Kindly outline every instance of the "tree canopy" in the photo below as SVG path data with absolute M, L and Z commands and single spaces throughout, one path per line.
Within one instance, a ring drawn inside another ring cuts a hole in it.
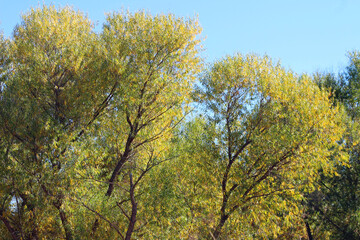
M 252 55 L 243 56 L 239 54 L 224 59 L 213 64 L 200 81 L 197 98 L 200 105 L 204 106 L 206 123 L 203 130 L 207 140 L 196 142 L 193 148 L 198 147 L 198 151 L 208 151 L 207 155 L 200 160 L 206 162 L 208 171 L 215 175 L 203 187 L 209 184 L 217 187 L 211 191 L 218 196 L 211 201 L 213 224 L 213 237 L 218 238 L 226 225 L 228 238 L 236 238 L 246 228 L 244 223 L 239 226 L 226 223 L 232 218 L 239 219 L 248 217 L 247 223 L 254 225 L 258 236 L 264 234 L 264 236 L 276 235 L 280 230 L 279 222 L 283 222 L 281 228 L 288 227 L 293 217 L 299 213 L 295 203 L 304 191 L 308 191 L 316 178 L 318 169 L 329 172 L 333 171 L 333 163 L 327 159 L 332 152 L 341 147 L 336 143 L 341 137 L 344 129 L 342 108 L 333 107 L 326 92 L 322 92 L 309 77 L 296 75 L 286 71 L 277 64 L 272 63 L 269 58 Z M 202 146 L 203 141 L 206 146 Z
M 353 52 L 350 56 L 351 61 L 346 73 L 337 79 L 334 75 L 298 75 L 284 68 L 267 56 L 233 54 L 204 67 L 201 55 L 201 28 L 197 19 L 182 18 L 169 14 L 152 15 L 146 12 L 114 12 L 107 15 L 102 31 L 96 32 L 90 19 L 81 12 L 69 7 L 44 6 L 32 9 L 23 15 L 11 38 L 0 37 L 0 235 L 6 239 L 270 239 L 313 238 L 316 222 L 324 237 L 340 236 L 322 225 L 325 219 L 341 230 L 358 234 L 353 219 L 359 222 L 356 200 L 340 214 L 333 207 L 335 202 L 342 207 L 344 202 L 337 197 L 344 188 L 357 197 L 357 185 L 351 185 L 357 179 L 358 111 L 358 85 L 359 53 Z M 325 197 L 331 202 L 319 205 L 316 199 Z M 330 191 L 320 187 L 319 183 L 333 184 Z M 341 227 L 338 222 L 341 215 L 348 219 Z

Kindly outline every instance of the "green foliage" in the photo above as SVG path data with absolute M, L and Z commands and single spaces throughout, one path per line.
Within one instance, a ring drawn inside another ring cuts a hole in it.
M 198 89 L 198 101 L 206 107 L 209 124 L 205 129 L 214 129 L 202 135 L 211 135 L 211 147 L 199 146 L 199 150 L 209 149 L 207 160 L 213 163 L 214 182 L 209 185 L 217 186 L 217 190 L 210 190 L 218 196 L 213 199 L 213 222 L 208 224 L 216 238 L 222 235 L 231 238 L 237 236 L 247 228 L 254 228 L 257 236 L 270 236 L 280 234 L 280 227 L 288 226 L 301 214 L 294 203 L 301 198 L 301 190 L 312 189 L 319 167 L 330 173 L 334 171 L 334 164 L 326 159 L 338 147 L 336 143 L 341 137 L 345 127 L 342 121 L 344 112 L 338 107 L 332 107 L 326 92 L 321 92 L 308 76 L 298 77 L 292 73 L 284 71 L 279 65 L 273 64 L 269 58 L 265 57 L 235 55 L 215 63 L 204 76 Z M 246 216 L 251 219 L 247 221 L 248 226 L 241 224 L 241 228 L 235 227 L 231 220 L 239 221 Z
M 116 12 L 108 14 L 102 32 L 94 33 L 93 24 L 84 14 L 69 7 L 42 6 L 31 10 L 23 16 L 11 39 L 0 37 L 0 235 L 7 239 L 273 239 L 297 238 L 303 236 L 305 227 L 302 216 L 302 193 L 312 190 L 320 168 L 326 177 L 335 172 L 334 163 L 346 163 L 346 154 L 340 151 L 343 146 L 357 145 L 357 125 L 348 123 L 348 137 L 341 143 L 345 128 L 343 108 L 329 100 L 329 87 L 354 114 L 351 121 L 355 122 L 357 105 L 357 53 L 353 54 L 347 77 L 340 83 L 334 76 L 317 77 L 321 90 L 309 76 L 299 76 L 287 71 L 267 57 L 234 55 L 216 62 L 202 72 L 201 48 L 199 36 L 201 29 L 197 20 L 180 18 L 171 14 L 154 16 L 144 12 Z M 186 122 L 182 121 L 190 111 L 190 105 L 203 109 Z M 357 219 L 357 212 L 347 219 Z M 356 151 L 349 152 L 353 161 Z
M 186 113 L 193 81 L 201 66 L 198 54 L 200 48 L 197 36 L 201 30 L 196 20 L 188 20 L 169 15 L 152 16 L 144 13 L 115 13 L 108 15 L 102 34 L 93 33 L 93 23 L 82 14 L 68 7 L 58 9 L 52 6 L 45 6 L 31 11 L 22 17 L 22 23 L 17 26 L 12 40 L 5 40 L 1 35 L 1 104 L 0 108 L 2 165 L 1 196 L 1 215 L 9 236 L 15 239 L 40 238 L 115 238 L 122 237 L 129 240 L 135 230 L 148 222 L 149 212 L 141 206 L 144 200 L 142 189 L 147 189 L 147 173 L 158 165 L 167 160 L 168 143 L 173 129 L 183 118 Z
M 357 239 L 360 237 L 359 200 L 359 142 L 360 138 L 359 133 L 359 110 L 358 106 L 359 88 L 359 55 L 356 51 L 349 54 L 349 64 L 345 72 L 336 77 L 330 74 L 324 75 L 319 75 L 317 83 L 321 86 L 328 88 L 334 93 L 334 101 L 338 104 L 344 104 L 348 116 L 347 125 L 347 130 L 343 137 L 343 142 L 345 142 L 345 146 L 344 150 L 350 155 L 349 164 L 345 166 L 339 165 L 335 176 L 326 176 L 322 175 L 318 181 L 318 185 L 315 191 L 308 195 L 307 200 L 307 212 L 309 220 L 313 225 L 314 232 L 327 233 L 329 239 Z M 337 156 L 331 156 L 331 159 L 337 160 Z

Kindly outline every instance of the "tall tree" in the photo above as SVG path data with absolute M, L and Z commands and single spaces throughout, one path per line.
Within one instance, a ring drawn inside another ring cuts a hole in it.
M 166 160 L 167 141 L 171 136 L 172 129 L 181 121 L 186 113 L 193 82 L 202 65 L 198 54 L 200 49 L 198 35 L 201 30 L 196 20 L 178 18 L 172 15 L 153 16 L 142 12 L 109 14 L 101 34 L 94 34 L 92 23 L 83 14 L 68 7 L 58 9 L 52 6 L 45 6 L 31 11 L 23 16 L 23 21 L 15 29 L 13 39 L 7 40 L 1 39 L 1 56 L 0 60 L 1 94 L 0 119 L 2 175 L 1 182 L 1 220 L 12 239 L 29 238 L 33 239 L 52 238 L 102 237 L 130 239 L 138 221 L 140 226 L 147 223 L 146 217 L 151 213 L 139 205 L 144 199 L 140 191 L 143 179 L 150 170 Z M 94 186 L 100 187 L 101 191 L 94 191 Z M 86 228 L 86 233 L 80 232 Z M 116 211 L 110 212 L 115 207 Z
M 299 217 L 297 208 L 293 201 L 301 197 L 299 189 L 310 189 L 316 177 L 316 170 L 321 166 L 328 172 L 333 171 L 333 163 L 326 158 L 333 152 L 329 148 L 338 148 L 336 141 L 340 139 L 344 129 L 342 110 L 332 105 L 328 98 L 328 93 L 320 91 L 308 76 L 298 77 L 291 72 L 287 72 L 277 64 L 273 64 L 268 57 L 259 57 L 252 55 L 243 56 L 239 54 L 232 57 L 228 57 L 213 64 L 203 78 L 196 94 L 200 105 L 205 109 L 207 122 L 204 135 L 206 140 L 197 141 L 192 148 L 196 149 L 194 159 L 199 159 L 201 171 L 207 171 L 213 175 L 203 186 L 216 186 L 216 190 L 210 187 L 209 199 L 205 202 L 210 213 L 206 216 L 209 227 L 207 231 L 208 238 L 236 237 L 246 233 L 260 235 L 272 236 L 279 233 L 279 221 L 288 226 L 290 221 Z M 202 151 L 206 151 L 206 154 L 197 154 Z M 269 226 L 270 221 L 274 226 Z M 242 222 L 245 218 L 247 223 Z
M 1 139 L 5 142 L 2 149 L 3 155 L 2 161 L 7 174 L 2 175 L 1 188 L 3 192 L 1 209 L 10 227 L 15 229 L 19 238 L 41 239 L 46 237 L 59 238 L 63 233 L 66 239 L 73 239 L 73 232 L 66 209 L 67 194 L 71 185 L 71 176 L 67 173 L 74 160 L 67 155 L 71 143 L 81 136 L 85 128 L 94 121 L 102 110 L 106 107 L 111 96 L 112 83 L 105 76 L 101 76 L 97 56 L 99 47 L 97 36 L 92 32 L 93 25 L 83 14 L 68 7 L 57 9 L 52 6 L 34 9 L 22 16 L 22 22 L 15 29 L 13 39 L 8 42 L 8 51 L 2 52 L 2 58 L 8 59 L 2 72 L 0 113 Z
M 153 16 L 140 11 L 134 14 L 126 13 L 114 13 L 109 15 L 102 34 L 107 70 L 110 79 L 118 84 L 118 93 L 114 95 L 109 105 L 109 110 L 94 126 L 94 131 L 82 149 L 83 161 L 80 161 L 78 175 L 95 183 L 108 183 L 98 185 L 101 190 L 98 194 L 91 191 L 85 192 L 77 199 L 86 208 L 97 213 L 92 229 L 94 235 L 104 234 L 98 231 L 100 224 L 108 226 L 110 221 L 118 223 L 109 225 L 123 238 L 128 240 L 137 228 L 147 224 L 147 217 L 152 214 L 141 205 L 146 200 L 143 188 L 146 182 L 148 172 L 158 165 L 167 160 L 166 153 L 169 147 L 168 142 L 172 134 L 172 130 L 185 116 L 194 80 L 201 67 L 201 62 L 198 54 L 200 49 L 198 35 L 201 30 L 196 20 L 186 20 L 170 15 L 163 15 Z M 88 199 L 93 197 L 93 193 L 106 204 L 101 210 L 95 210 L 99 203 L 95 201 L 85 205 Z M 93 165 L 89 165 L 89 159 L 94 159 Z M 117 207 L 116 215 L 112 208 Z M 92 147 L 93 151 L 89 150 L 89 143 Z M 84 161 L 89 168 L 84 168 Z M 97 173 L 94 168 L 101 169 Z M 125 65 L 127 70 L 123 71 Z
M 318 85 L 323 88 L 328 88 L 333 93 L 333 98 L 334 104 L 345 106 L 348 117 L 347 126 L 347 130 L 343 137 L 345 144 L 345 150 L 350 156 L 348 165 L 344 165 L 338 164 L 335 176 L 325 176 L 321 174 L 316 190 L 307 196 L 307 213 L 309 222 L 313 224 L 313 230 L 322 233 L 326 233 L 329 239 L 357 239 L 360 237 L 359 216 L 359 191 L 360 187 L 359 182 L 360 165 L 359 164 L 359 143 L 360 139 L 359 132 L 359 90 L 360 56 L 358 52 L 354 51 L 349 54 L 349 63 L 344 72 L 337 76 L 333 74 L 317 74 L 315 78 Z M 330 156 L 336 161 L 338 156 Z

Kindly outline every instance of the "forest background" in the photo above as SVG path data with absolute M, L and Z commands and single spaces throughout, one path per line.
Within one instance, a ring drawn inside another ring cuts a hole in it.
M 141 11 L 135 12 L 121 11 L 109 13 L 100 31 L 83 13 L 68 7 L 44 6 L 26 11 L 10 38 L 1 35 L 0 75 L 1 79 L 1 221 L 0 230 L 5 239 L 104 239 L 170 239 L 297 239 L 355 239 L 359 238 L 358 179 L 359 53 L 355 50 L 347 52 L 348 64 L 338 73 L 316 71 L 310 74 L 297 74 L 265 55 L 233 53 L 211 62 L 205 62 L 202 31 L 197 18 L 184 18 L 169 14 L 154 15 Z

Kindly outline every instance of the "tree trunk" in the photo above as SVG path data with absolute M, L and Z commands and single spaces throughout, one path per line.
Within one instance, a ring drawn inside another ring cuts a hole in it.
M 57 201 L 52 204 L 58 209 L 58 210 L 63 227 L 65 232 L 66 240 L 73 240 L 73 236 L 71 226 L 70 228 L 70 223 L 69 223 L 65 212 L 62 208 L 61 210 L 62 203 L 62 199 L 58 199 Z
M 131 131 L 130 134 L 128 137 L 125 148 L 124 153 L 123 153 L 114 170 L 109 181 L 109 184 L 108 189 L 106 193 L 106 196 L 110 197 L 113 191 L 115 182 L 118 175 L 122 167 L 128 159 L 131 153 L 131 145 L 135 137 L 132 135 L 134 135 Z
M 59 212 L 63 227 L 64 227 L 66 238 L 66 240 L 73 240 L 73 237 L 71 228 L 67 218 L 64 210 L 63 209 L 59 209 Z
M 118 175 L 120 170 L 124 164 L 126 160 L 126 158 L 122 157 L 119 161 L 115 167 L 114 171 L 113 172 L 109 181 L 109 184 L 108 189 L 105 195 L 109 197 L 110 197 L 114 189 L 114 185 L 116 180 L 116 178 Z
M 3 214 L 1 213 L 0 217 L 3 222 L 10 233 L 12 237 L 13 240 L 20 240 L 20 239 L 14 228 L 12 227 L 10 223 L 5 217 L 1 216 Z
M 126 235 L 125 240 L 130 240 L 135 227 L 137 211 L 137 204 L 135 198 L 135 187 L 133 183 L 132 175 L 130 172 L 130 196 L 132 208 L 131 216 L 129 220 L 129 223 Z
M 313 235 L 312 237 L 311 229 L 307 221 L 305 221 L 306 228 L 308 237 L 308 240 L 313 240 Z
M 100 219 L 96 218 L 93 224 L 93 226 L 91 232 L 92 237 L 95 237 L 95 234 L 99 226 L 99 220 Z
M 215 230 L 210 239 L 217 239 L 215 240 L 219 239 L 221 232 L 222 229 L 225 223 L 229 216 L 227 215 L 222 215 L 220 221 Z

